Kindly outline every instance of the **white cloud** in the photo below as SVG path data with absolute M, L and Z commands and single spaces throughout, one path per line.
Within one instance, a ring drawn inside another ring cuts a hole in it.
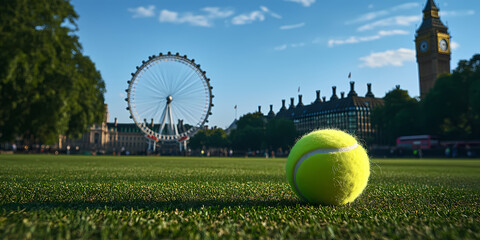
M 456 42 L 451 42 L 450 46 L 452 50 L 455 50 L 459 48 L 460 46 L 460 44 Z
M 375 35 L 365 36 L 360 37 L 358 36 L 352 36 L 346 39 L 339 39 L 341 40 L 335 39 L 330 39 L 328 42 L 328 46 L 331 47 L 338 45 L 351 44 L 353 44 L 363 42 L 373 41 L 388 36 L 401 35 L 405 35 L 409 34 L 409 32 L 402 30 L 395 30 L 383 31 L 384 30 L 380 31 Z
M 280 30 L 288 30 L 298 28 L 300 28 L 306 25 L 305 24 L 304 22 L 300 23 L 291 25 L 286 25 L 280 26 Z
M 461 16 L 468 16 L 475 15 L 475 11 L 473 10 L 461 10 L 459 11 L 440 11 L 439 14 L 441 17 L 450 16 L 454 17 Z
M 367 13 L 362 15 L 355 19 L 350 21 L 347 21 L 346 24 L 351 24 L 361 22 L 369 21 L 379 17 L 387 15 L 390 12 L 386 10 L 379 10 L 381 11 L 376 11 Z
M 206 7 L 202 9 L 202 10 L 208 13 L 207 17 L 212 18 L 226 18 L 234 14 L 235 13 L 231 10 L 222 10 L 218 7 Z
M 305 7 L 309 7 L 310 6 L 316 2 L 316 0 L 284 0 L 286 1 L 298 3 Z
M 234 14 L 234 12 L 230 10 L 223 10 L 217 7 L 206 7 L 201 10 L 206 14 L 194 14 L 189 12 L 181 13 L 170 11 L 165 9 L 160 12 L 159 21 L 162 22 L 176 23 L 177 24 L 187 23 L 193 26 L 209 27 L 213 26 L 215 18 L 216 19 L 226 18 Z
M 383 19 L 376 21 L 375 22 L 363 25 L 356 29 L 359 31 L 371 30 L 377 27 L 396 26 L 408 26 L 412 24 L 413 23 L 419 22 L 422 18 L 422 16 L 420 15 L 414 15 L 410 16 L 396 16 Z
M 298 42 L 300 43 L 285 44 L 275 47 L 274 50 L 278 51 L 282 51 L 288 48 L 288 47 L 293 48 L 301 47 L 305 46 L 305 43 L 303 42 Z
M 402 48 L 395 50 L 389 50 L 382 52 L 371 53 L 370 55 L 360 58 L 360 61 L 362 61 L 362 64 L 360 64 L 360 67 L 366 67 L 375 68 L 389 66 L 403 66 L 404 62 L 415 62 L 415 50 Z
M 282 16 L 274 12 L 273 12 L 266 7 L 264 6 L 260 6 L 260 9 L 264 12 L 271 14 L 269 15 L 275 18 L 280 19 L 282 18 Z
M 260 10 L 256 10 L 249 13 L 239 15 L 232 18 L 232 24 L 237 25 L 241 25 L 248 24 L 252 23 L 256 21 L 264 21 L 266 18 L 266 14 L 267 14 L 275 18 L 279 19 L 283 18 L 278 14 L 271 11 L 271 10 L 264 6 L 260 6 Z
M 416 2 L 409 2 L 411 3 L 406 3 L 395 6 L 390 9 L 393 11 L 404 10 L 413 9 L 411 8 L 416 8 L 420 7 L 420 3 Z
M 283 44 L 283 45 L 278 46 L 274 48 L 274 50 L 279 51 L 285 50 L 287 48 L 287 44 Z
M 346 24 L 350 24 L 364 22 L 372 20 L 380 17 L 385 16 L 393 12 L 401 10 L 405 10 L 413 8 L 417 8 L 421 5 L 420 4 L 415 2 L 410 2 L 412 3 L 406 3 L 395 6 L 387 9 L 376 11 L 366 13 L 353 20 L 347 21 Z M 373 8 L 373 4 L 368 5 L 369 9 Z
M 133 13 L 133 18 L 140 18 L 151 17 L 155 16 L 155 6 L 151 5 L 147 7 L 145 7 L 141 6 L 136 8 L 129 8 L 128 11 Z
M 265 16 L 263 11 L 253 11 L 247 14 L 243 14 L 236 16 L 232 19 L 232 23 L 235 25 L 240 25 L 249 24 L 255 21 L 263 21 L 265 20 Z

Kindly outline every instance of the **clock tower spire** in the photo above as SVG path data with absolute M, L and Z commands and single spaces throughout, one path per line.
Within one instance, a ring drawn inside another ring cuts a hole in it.
M 440 20 L 438 8 L 433 0 L 427 0 L 423 13 L 423 20 L 421 26 L 417 29 L 415 38 L 416 48 L 416 55 L 418 66 L 420 86 L 420 97 L 424 98 L 428 92 L 434 85 L 439 75 L 450 72 L 450 34 L 448 33 L 448 29 Z

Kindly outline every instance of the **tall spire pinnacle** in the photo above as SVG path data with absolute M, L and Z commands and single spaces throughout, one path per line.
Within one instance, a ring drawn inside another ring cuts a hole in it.
M 427 2 L 423 11 L 423 12 L 428 11 L 434 10 L 438 11 L 439 10 L 434 1 L 432 0 L 427 0 Z
M 423 19 L 432 18 L 440 18 L 438 12 L 440 11 L 433 0 L 427 0 L 427 2 L 423 11 L 424 15 Z

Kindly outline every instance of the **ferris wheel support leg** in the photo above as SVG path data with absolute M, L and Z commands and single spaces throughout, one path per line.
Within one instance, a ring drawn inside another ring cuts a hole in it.
M 179 142 L 179 148 L 180 152 L 185 151 L 187 151 L 187 140 L 183 140 L 185 141 Z
M 170 127 L 171 133 L 174 133 L 177 137 L 178 135 L 178 134 L 177 123 L 176 125 L 173 121 L 173 118 L 171 109 L 171 105 L 169 103 L 167 106 L 167 111 L 166 109 L 169 119 L 170 123 Z
M 163 130 L 165 126 L 167 112 L 169 108 L 169 104 L 167 104 L 164 110 L 163 110 L 161 122 L 161 126 L 159 130 L 159 133 L 162 134 L 163 132 Z

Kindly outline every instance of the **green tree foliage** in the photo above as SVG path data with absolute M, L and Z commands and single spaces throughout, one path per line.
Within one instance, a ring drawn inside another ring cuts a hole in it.
M 48 143 L 56 142 L 60 133 L 76 137 L 85 132 L 88 126 L 103 121 L 105 85 L 100 74 L 91 60 L 82 54 L 82 48 L 74 31 L 78 31 L 75 21 L 79 17 L 68 0 L 0 0 L 0 7 L 0 141 L 12 141 L 17 137 L 21 137 L 26 140 L 33 140 Z
M 420 115 L 420 105 L 418 100 L 409 96 L 408 91 L 400 89 L 399 86 L 386 94 L 384 98 L 384 106 L 373 109 L 372 114 L 372 122 L 377 128 L 381 135 L 388 144 L 394 144 L 397 137 L 408 135 L 419 134 L 421 128 L 422 122 Z
M 219 128 L 216 128 L 212 129 L 207 129 L 199 130 L 190 140 L 189 146 L 193 149 L 199 149 L 220 148 L 224 148 L 229 146 L 228 141 L 226 133 L 223 129 Z
M 234 149 L 243 150 L 258 150 L 264 147 L 265 126 L 266 122 L 264 116 L 259 112 L 254 113 L 249 113 L 241 117 L 237 122 L 237 128 L 230 133 L 229 137 L 231 142 Z
M 289 149 L 292 147 L 298 134 L 295 128 L 293 121 L 281 118 L 277 119 L 272 119 L 266 124 L 265 139 L 267 147 L 271 149 L 278 149 L 280 148 L 284 150 Z
M 463 139 L 474 138 L 480 136 L 480 55 L 476 54 L 469 61 L 465 60 L 461 60 L 452 74 L 441 76 L 423 101 L 423 106 L 424 112 L 428 125 L 425 126 L 431 134 L 439 135 L 444 138 L 451 139 Z

